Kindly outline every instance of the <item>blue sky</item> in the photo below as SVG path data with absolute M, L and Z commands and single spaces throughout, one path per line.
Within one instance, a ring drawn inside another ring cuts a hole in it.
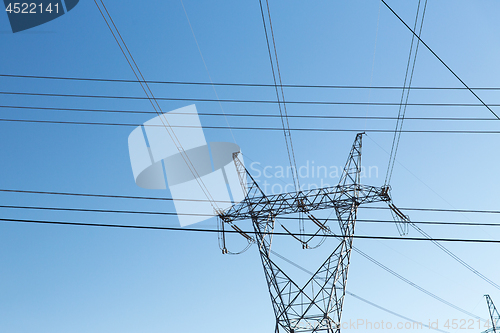
M 221 256 L 216 234 L 31 224 L 0 222 L 0 332 L 131 332 L 252 332 L 273 330 L 275 321 L 256 247 L 239 256 Z M 144 190 L 134 183 L 126 141 L 134 126 L 50 124 L 4 121 L 14 119 L 141 124 L 155 116 L 146 100 L 1 95 L 1 106 L 149 111 L 145 113 L 116 113 L 0 108 L 1 189 L 170 197 L 169 191 Z M 402 86 L 412 35 L 379 1 L 269 1 L 283 84 L 317 85 Z M 498 134 L 403 133 L 391 182 L 394 202 L 400 207 L 498 210 Z M 0 15 L 1 74 L 127 79 L 135 78 L 93 2 L 81 1 L 71 12 L 39 27 L 12 34 L 6 14 Z M 106 1 L 106 5 L 141 70 L 147 80 L 210 82 L 180 1 L 153 1 L 141 2 Z M 228 1 L 208 2 L 184 0 L 184 5 L 213 82 L 273 83 L 258 1 Z M 429 1 L 421 38 L 471 87 L 498 87 L 500 46 L 499 5 L 496 1 Z M 500 293 L 429 242 L 356 240 L 354 245 L 403 276 L 448 301 L 485 319 L 488 315 L 483 295 L 487 293 L 500 304 Z M 413 289 L 354 252 L 349 273 L 348 291 L 422 323 L 437 321 L 472 319 Z M 383 185 L 393 133 L 379 133 L 375 129 L 394 130 L 395 120 L 290 119 L 290 127 L 367 130 L 363 143 L 363 165 L 379 171 L 362 180 L 364 184 Z M 292 131 L 297 166 L 343 166 L 354 138 L 355 132 Z M 172 202 L 40 195 L 2 192 L 2 205 L 175 212 Z M 139 84 L 67 81 L 0 77 L 0 91 L 81 95 L 144 96 Z M 1 218 L 178 227 L 177 217 L 1 208 Z M 234 138 L 243 151 L 247 167 L 259 165 L 273 171 L 289 165 L 282 131 L 233 130 Z M 380 102 L 399 103 L 401 90 L 286 88 L 285 97 L 290 101 Z M 374 116 L 397 117 L 398 106 L 286 104 L 289 115 Z M 488 278 L 498 282 L 498 244 L 449 243 L 445 246 Z M 420 45 L 412 86 L 461 87 L 460 82 L 427 50 Z M 409 106 L 406 117 L 462 117 L 494 119 L 485 107 Z M 408 119 L 404 124 L 404 130 L 499 130 L 496 121 L 430 121 Z M 500 239 L 497 227 L 422 226 L 432 237 Z M 347 295 L 342 319 L 399 322 L 403 320 Z M 479 103 L 468 91 L 411 91 L 409 103 Z M 150 85 L 157 97 L 215 99 L 212 86 Z M 418 212 L 408 212 L 413 221 L 496 222 L 496 215 Z M 272 88 L 216 87 L 220 99 L 275 100 Z M 221 103 L 227 114 L 280 114 L 276 104 Z M 333 242 L 311 251 L 300 250 L 300 244 L 286 243 L 280 251 L 292 259 L 315 262 L 331 249 Z M 280 127 L 280 118 L 227 117 L 231 126 Z M 356 234 L 398 236 L 395 225 L 358 222 Z M 407 23 L 414 21 L 418 0 L 388 2 Z M 204 129 L 207 141 L 234 141 L 227 129 Z M 391 219 L 388 211 L 360 209 L 359 219 Z M 223 114 L 218 102 L 196 102 L 198 112 Z M 227 126 L 223 116 L 201 116 L 202 126 Z M 163 112 L 189 105 L 190 101 L 160 101 Z M 498 90 L 477 92 L 486 103 L 498 104 Z M 292 181 L 273 174 L 271 178 L 257 177 L 259 181 L 282 185 Z M 320 177 L 302 177 L 301 184 L 318 185 Z M 217 222 L 213 218 L 196 226 L 213 229 Z M 322 179 L 333 185 L 339 179 Z M 420 236 L 414 229 L 408 236 Z

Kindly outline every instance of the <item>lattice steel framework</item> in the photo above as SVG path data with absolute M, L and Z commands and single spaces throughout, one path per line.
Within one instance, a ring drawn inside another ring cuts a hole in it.
M 491 327 L 487 330 L 486 330 L 482 333 L 487 333 L 491 332 L 496 333 L 500 333 L 500 315 L 495 306 L 490 296 L 489 295 L 485 295 L 490 316 L 491 322 Z
M 241 231 L 234 223 L 238 221 L 250 219 L 252 221 L 256 239 L 269 290 L 276 319 L 276 332 L 296 333 L 301 332 L 340 332 L 340 325 L 355 225 L 358 207 L 363 204 L 386 201 L 400 224 L 410 220 L 392 204 L 388 187 L 377 187 L 360 184 L 362 133 L 358 133 L 356 137 L 339 182 L 337 186 L 266 196 L 235 154 L 234 159 L 242 186 L 247 189 L 247 198 L 218 215 L 223 224 L 228 224 L 236 230 Z M 304 213 L 324 232 L 330 232 L 330 228 L 312 215 L 313 210 L 335 209 L 341 232 L 344 237 L 340 239 L 338 244 L 310 279 L 303 286 L 299 286 L 271 257 L 271 248 L 276 219 L 281 216 L 296 213 Z M 222 248 L 223 253 L 228 253 L 224 244 Z M 249 240 L 250 236 L 242 233 Z

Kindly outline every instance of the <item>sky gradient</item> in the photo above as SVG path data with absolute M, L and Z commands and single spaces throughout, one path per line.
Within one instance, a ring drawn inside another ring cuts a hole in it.
M 273 332 L 274 317 L 260 260 L 255 246 L 240 256 L 222 256 L 216 234 L 187 232 L 35 224 L 0 221 L 0 332 L 94 332 Z M 170 198 L 169 190 L 145 190 L 135 184 L 128 153 L 127 138 L 134 128 L 156 116 L 138 83 L 38 79 L 0 76 L 1 190 L 47 191 Z M 397 117 L 402 89 L 379 89 L 375 87 L 403 85 L 412 35 L 380 1 L 269 1 L 283 84 L 374 87 L 369 89 L 351 88 L 284 88 L 289 116 Z M 166 81 L 273 84 L 259 1 L 183 1 L 187 18 L 181 1 L 109 2 L 104 2 L 146 80 Z M 500 131 L 500 122 L 466 90 L 411 90 L 403 131 L 401 139 L 391 183 L 393 200 L 398 207 L 488 210 L 499 209 L 498 133 L 433 133 L 417 131 Z M 46 24 L 16 34 L 11 31 L 6 13 L 0 16 L 0 74 L 135 80 L 133 74 L 93 1 L 82 1 L 70 12 Z M 279 114 L 277 103 L 221 102 L 215 100 L 276 101 L 274 87 L 215 86 L 205 85 L 150 84 L 164 112 L 196 103 L 207 142 L 236 142 L 242 149 L 247 167 L 261 185 L 266 181 L 269 193 L 284 187 L 293 180 L 278 173 L 289 164 L 279 117 L 237 117 L 232 114 Z M 469 87 L 500 87 L 498 1 L 428 1 L 421 37 Z M 379 187 L 384 183 L 396 119 L 289 118 L 291 129 L 326 129 L 339 131 L 292 130 L 297 167 L 302 168 L 300 181 L 306 188 L 339 182 L 333 170 L 343 167 L 357 131 L 365 131 L 362 160 L 367 173 L 361 182 Z M 443 299 L 482 318 L 489 317 L 483 294 L 489 294 L 500 306 L 500 291 L 459 264 L 429 241 L 355 239 L 354 245 L 396 272 Z M 380 306 L 426 324 L 438 320 L 440 330 L 447 320 L 474 320 L 474 327 L 460 331 L 479 332 L 477 320 L 447 306 L 387 273 L 355 252 L 352 256 L 347 290 Z M 1 192 L 2 205 L 167 212 L 176 212 L 171 201 L 81 197 Z M 0 218 L 179 227 L 177 216 L 41 210 L 2 207 Z M 448 249 L 490 279 L 498 283 L 498 244 L 443 243 Z M 464 87 L 423 45 L 419 46 L 412 87 Z M 419 225 L 426 233 L 438 238 L 500 239 L 499 227 Z M 407 322 L 347 294 L 342 321 Z M 405 211 L 413 221 L 476 222 L 498 222 L 498 214 L 487 214 Z M 286 242 L 278 251 L 289 258 L 311 264 L 309 270 L 335 246 L 331 239 L 318 249 L 303 251 L 298 243 Z M 394 223 L 358 222 L 357 235 L 399 236 Z M 387 1 L 410 26 L 414 23 L 418 1 Z M 360 209 L 359 220 L 392 220 L 388 210 Z M 498 90 L 474 90 L 488 104 L 499 105 Z M 102 123 L 97 125 L 26 122 L 16 120 Z M 215 229 L 218 222 L 212 218 L 193 227 Z M 471 118 L 471 120 L 417 120 L 418 117 Z M 104 98 L 12 94 L 17 93 L 100 96 Z M 265 127 L 279 130 L 250 130 L 237 127 Z M 294 103 L 301 101 L 328 101 L 332 104 Z M 317 177 L 321 165 L 330 171 Z M 192 101 L 175 99 L 208 99 L 216 101 Z M 408 237 L 420 237 L 413 228 Z M 318 217 L 327 217 L 331 212 L 319 212 Z M 242 242 L 233 238 L 236 251 Z M 355 105 L 361 102 L 385 105 Z

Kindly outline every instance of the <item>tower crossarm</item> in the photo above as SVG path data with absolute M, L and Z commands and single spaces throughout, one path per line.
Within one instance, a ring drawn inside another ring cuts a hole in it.
M 391 200 L 385 188 L 358 184 L 351 184 L 347 185 L 340 185 L 329 187 L 313 189 L 305 191 L 284 193 L 266 196 L 258 196 L 251 198 L 247 198 L 241 202 L 229 208 L 227 211 L 220 213 L 219 217 L 224 221 L 231 222 L 259 217 L 284 215 L 301 212 L 335 208 L 337 209 L 350 207 L 352 204 L 358 205 L 384 201 L 389 203 Z

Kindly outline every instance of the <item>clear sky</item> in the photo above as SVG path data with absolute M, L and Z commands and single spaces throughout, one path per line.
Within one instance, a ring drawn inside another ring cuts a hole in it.
M 93 332 L 273 332 L 274 316 L 256 246 L 239 256 L 222 256 L 214 233 L 206 233 L 32 224 L 4 220 L 19 219 L 176 227 L 180 224 L 176 216 L 42 210 L 0 207 L 0 241 L 0 332 Z M 170 198 L 169 190 L 144 190 L 134 183 L 126 141 L 133 128 L 156 116 L 145 99 L 99 98 L 4 94 L 16 92 L 54 94 L 146 97 L 139 84 L 4 77 L 0 77 L 1 190 L 47 191 Z M 205 82 L 212 82 L 272 84 L 273 80 L 258 1 L 183 1 L 199 47 L 199 51 L 180 1 L 109 1 L 104 2 L 146 79 L 162 81 Z M 380 1 L 269 1 L 283 84 L 357 86 L 403 86 L 412 35 Z M 489 210 L 499 209 L 498 134 L 403 132 L 391 183 L 394 202 L 398 207 Z M 6 13 L 0 15 L 0 74 L 30 75 L 134 80 L 134 76 L 93 1 L 81 1 L 73 10 L 46 24 L 16 34 L 11 31 Z M 429 0 L 421 37 L 470 87 L 499 87 L 500 5 L 497 1 Z M 349 131 L 292 131 L 296 160 L 302 171 L 300 182 L 306 187 L 338 183 L 334 168 L 343 166 L 357 130 L 367 132 L 363 142 L 363 165 L 373 172 L 362 179 L 363 183 L 380 186 L 384 183 L 395 120 L 290 118 L 290 128 L 340 129 Z M 483 295 L 488 293 L 500 307 L 500 291 L 460 265 L 430 242 L 416 241 L 355 239 L 355 246 L 406 278 L 447 301 L 482 318 L 489 317 Z M 358 254 L 353 252 L 347 291 L 399 314 L 426 323 L 439 321 L 440 330 L 447 320 L 467 321 L 465 332 L 479 332 L 477 320 L 447 306 L 394 277 Z M 483 106 L 429 106 L 438 103 L 479 104 L 478 100 L 467 90 L 415 90 L 410 95 L 407 118 L 430 117 L 487 118 L 491 120 L 405 120 L 403 130 L 499 131 L 500 122 Z M 289 115 L 397 117 L 401 89 L 361 89 L 285 88 L 287 101 L 376 102 L 396 105 L 286 104 Z M 270 193 L 293 181 L 276 172 L 289 165 L 282 131 L 233 129 L 232 134 L 245 155 L 246 167 Z M 0 192 L 1 205 L 143 211 L 176 212 L 171 201 L 119 199 Z M 499 283 L 498 244 L 446 243 L 447 248 L 489 279 Z M 202 126 L 227 127 L 223 114 L 280 114 L 276 103 L 195 102 L 199 113 L 219 114 L 201 117 Z M 412 87 L 462 87 L 459 81 L 421 44 L 418 51 Z M 430 236 L 446 238 L 500 239 L 499 227 L 420 225 Z M 342 320 L 397 323 L 407 321 L 347 295 Z M 217 99 L 212 86 L 150 84 L 156 97 L 174 98 Z M 498 214 L 485 214 L 406 211 L 413 221 L 498 222 Z M 273 88 L 215 87 L 220 100 L 276 100 Z M 316 250 L 302 251 L 298 242 L 281 247 L 280 253 L 314 270 L 314 263 L 334 247 L 333 240 Z M 358 235 L 399 236 L 394 224 L 359 222 L 355 228 Z M 280 118 L 226 117 L 232 127 L 281 127 Z M 414 23 L 418 0 L 394 1 L 387 2 L 409 25 Z M 230 130 L 205 128 L 206 141 L 234 141 Z M 389 211 L 360 209 L 359 219 L 392 220 Z M 131 126 L 17 122 L 9 119 L 126 124 Z M 164 112 L 194 103 L 166 99 L 159 102 Z M 487 104 L 499 104 L 497 91 L 476 90 Z M 213 230 L 218 223 L 212 219 L 194 226 Z M 322 165 L 331 171 L 326 177 L 311 173 Z M 142 111 L 146 113 L 102 112 L 96 110 Z M 411 228 L 409 237 L 422 236 Z M 371 331 L 363 327 L 343 331 Z

